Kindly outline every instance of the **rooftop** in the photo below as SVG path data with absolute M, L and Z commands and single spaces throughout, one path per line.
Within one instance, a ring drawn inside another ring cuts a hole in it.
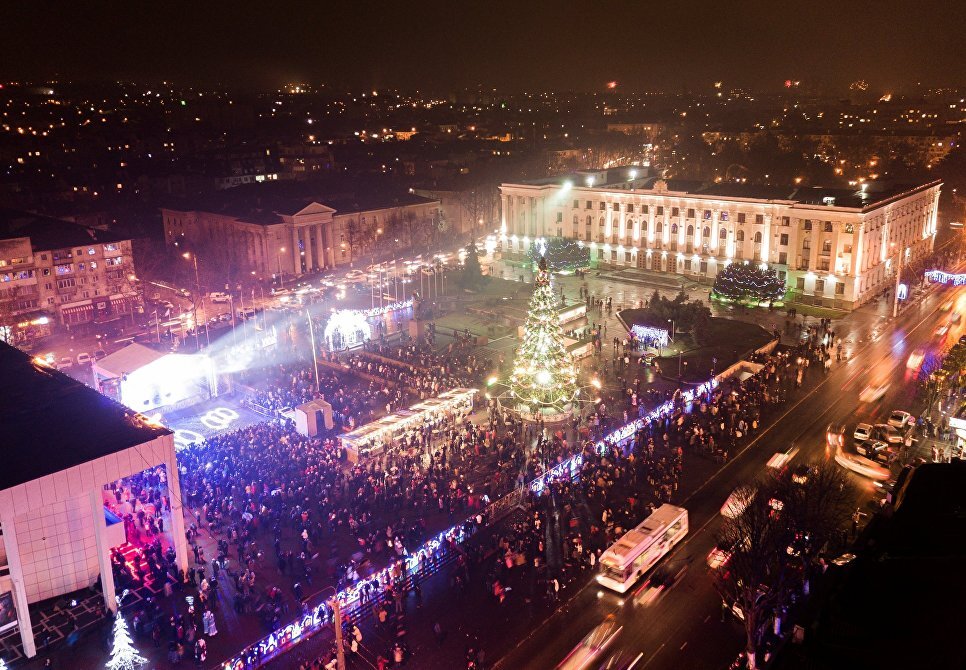
M 698 197 L 714 197 L 787 202 L 795 204 L 842 207 L 856 209 L 866 209 L 873 208 L 905 193 L 937 185 L 942 182 L 936 181 L 919 184 L 897 184 L 878 182 L 869 182 L 865 189 L 849 189 L 813 186 L 808 187 L 704 182 L 695 180 L 668 179 L 663 181 L 667 192 Z M 595 190 L 614 190 L 653 191 L 661 177 L 634 178 L 626 177 L 614 179 L 614 170 L 601 171 L 601 176 L 582 173 L 569 174 L 520 182 L 525 185 L 538 186 L 569 184 L 575 188 L 591 188 Z M 606 173 L 607 181 L 602 178 Z
M 276 182 L 247 184 L 197 197 L 172 200 L 167 203 L 166 208 L 179 211 L 202 211 L 230 216 L 249 222 L 264 225 L 282 223 L 282 216 L 292 216 L 313 203 L 319 203 L 335 209 L 337 214 L 370 211 L 410 205 L 427 204 L 436 201 L 409 193 L 407 189 L 388 187 L 384 185 L 333 181 L 329 182 Z
M 118 242 L 129 238 L 112 232 L 88 227 L 59 219 L 12 209 L 0 209 L 0 240 L 5 240 L 29 236 L 32 250 L 49 250 L 88 245 Z
M 138 414 L 64 374 L 34 362 L 32 357 L 0 341 L 0 374 L 9 390 L 0 406 L 0 452 L 4 464 L 0 471 L 0 491 L 147 442 L 170 432 L 167 428 L 145 424 Z

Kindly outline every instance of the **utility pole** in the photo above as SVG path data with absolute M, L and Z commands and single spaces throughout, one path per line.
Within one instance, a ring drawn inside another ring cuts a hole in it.
M 346 670 L 342 631 L 342 627 L 341 606 L 337 596 L 331 600 L 333 612 L 333 620 L 335 632 L 335 638 L 337 662 L 337 670 Z
M 316 346 L 314 334 L 314 327 L 312 318 L 308 308 L 305 309 L 308 321 L 314 366 L 315 374 L 315 383 L 317 391 L 321 391 Z
M 893 318 L 897 317 L 899 301 L 899 290 L 901 278 L 903 250 L 902 246 L 900 244 L 899 248 L 897 269 L 896 274 L 895 291 L 893 309 Z

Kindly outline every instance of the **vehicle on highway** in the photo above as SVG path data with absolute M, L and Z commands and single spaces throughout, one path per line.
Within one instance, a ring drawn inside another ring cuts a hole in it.
M 921 365 L 924 359 L 925 353 L 925 348 L 921 347 L 918 347 L 911 353 L 907 361 L 907 368 L 913 370 L 917 370 Z
M 780 471 L 784 469 L 798 453 L 798 447 L 793 446 L 784 452 L 776 452 L 766 463 L 767 467 Z
M 841 466 L 856 473 L 874 480 L 884 481 L 890 478 L 891 474 L 889 469 L 863 456 L 855 454 L 847 453 L 838 448 L 835 458 L 836 462 Z
M 914 425 L 915 421 L 914 417 L 910 413 L 900 410 L 893 410 L 888 419 L 888 424 L 900 430 L 902 430 L 910 426 Z
M 953 312 L 950 317 L 950 322 L 953 324 L 959 324 L 962 319 L 962 317 L 961 313 L 957 312 Z
M 84 352 L 77 355 L 76 359 L 77 365 L 89 365 L 92 361 L 90 354 Z
M 870 384 L 864 388 L 859 397 L 860 402 L 869 403 L 876 402 L 881 399 L 889 388 L 888 382 L 880 384 Z
M 231 299 L 229 294 L 224 292 L 210 292 L 208 298 L 214 303 L 228 303 Z
M 840 447 L 844 445 L 845 426 L 841 424 L 829 424 L 826 430 L 826 442 L 829 447 Z
M 728 518 L 735 518 L 741 515 L 755 497 L 755 489 L 748 486 L 743 485 L 736 488 L 728 497 L 720 509 L 720 514 Z
M 941 340 L 945 338 L 948 333 L 949 329 L 949 324 L 942 324 L 938 326 L 934 333 L 935 337 Z
M 614 615 L 610 613 L 604 621 L 593 629 L 570 653 L 557 667 L 557 670 L 582 670 L 592 667 L 595 661 L 603 655 L 623 628 L 619 626 Z
M 657 568 L 647 579 L 643 585 L 634 593 L 633 602 L 638 605 L 648 605 L 652 604 L 675 585 L 688 569 L 688 563 L 676 561 L 668 565 Z
M 853 439 L 857 442 L 863 442 L 872 438 L 873 426 L 867 423 L 861 423 L 857 424 L 853 434 Z
M 951 311 L 953 307 L 953 301 L 950 300 L 945 302 L 941 304 L 940 309 L 942 311 Z
M 628 532 L 619 540 L 602 554 L 599 562 L 601 572 L 597 577 L 597 583 L 623 594 L 661 558 L 669 552 L 688 533 L 688 513 L 686 509 L 668 504 L 663 504 L 638 526 Z
M 901 433 L 893 426 L 889 424 L 876 424 L 873 433 L 874 438 L 890 444 L 900 444 L 903 440 Z

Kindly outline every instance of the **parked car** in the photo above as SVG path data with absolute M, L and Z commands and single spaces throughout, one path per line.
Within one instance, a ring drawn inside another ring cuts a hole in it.
M 60 370 L 68 369 L 72 367 L 74 363 L 72 357 L 61 357 L 57 362 L 56 367 Z
M 81 353 L 76 356 L 76 361 L 78 365 L 89 365 L 92 361 L 90 354 L 86 353 Z
M 97 361 L 101 360 L 107 356 L 107 353 L 103 349 L 99 349 L 94 351 L 93 358 L 96 362 Z
M 210 292 L 209 295 L 209 299 L 214 303 L 228 303 L 231 299 L 229 294 L 224 292 Z
M 893 426 L 889 424 L 875 424 L 873 436 L 877 439 L 890 444 L 899 444 L 903 442 L 903 437 L 899 431 Z
M 865 457 L 873 461 L 884 464 L 890 462 L 892 455 L 892 451 L 887 444 L 881 441 L 872 439 L 856 445 L 856 452 L 860 455 Z
M 186 298 L 190 298 L 191 294 L 189 290 L 184 288 L 179 288 L 176 292 L 178 296 Z
M 900 410 L 895 410 L 889 415 L 888 424 L 900 430 L 903 430 L 915 423 L 915 419 L 910 413 Z
M 858 423 L 852 436 L 856 442 L 862 442 L 871 439 L 873 431 L 872 425 L 865 423 Z

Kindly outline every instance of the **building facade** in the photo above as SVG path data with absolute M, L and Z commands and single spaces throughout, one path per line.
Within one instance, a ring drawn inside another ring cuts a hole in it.
M 32 329 L 52 321 L 72 329 L 92 328 L 131 318 L 141 304 L 130 241 L 110 232 L 82 226 L 69 222 L 20 212 L 0 211 L 0 317 L 1 339 L 13 343 L 29 340 Z
M 580 174 L 571 177 L 501 186 L 502 225 L 505 250 L 511 257 L 524 254 L 534 238 L 555 236 L 579 240 L 591 248 L 591 262 L 598 266 L 627 267 L 679 275 L 710 284 L 719 270 L 731 262 L 750 262 L 769 265 L 781 276 L 796 301 L 842 309 L 853 309 L 894 285 L 899 263 L 930 253 L 936 232 L 941 181 L 880 191 L 807 188 L 782 189 L 648 179 L 596 185 L 594 174 Z
M 249 208 L 243 202 L 229 211 L 219 206 L 206 207 L 205 203 L 180 208 L 170 207 L 162 208 L 165 243 L 171 246 L 183 240 L 198 251 L 203 263 L 220 254 L 240 273 L 264 278 L 299 275 L 349 265 L 400 221 L 414 221 L 416 225 L 429 225 L 440 218 L 440 201 L 411 195 L 388 204 L 336 198 L 323 203 L 323 199 L 278 200 L 267 210 L 263 204 Z

